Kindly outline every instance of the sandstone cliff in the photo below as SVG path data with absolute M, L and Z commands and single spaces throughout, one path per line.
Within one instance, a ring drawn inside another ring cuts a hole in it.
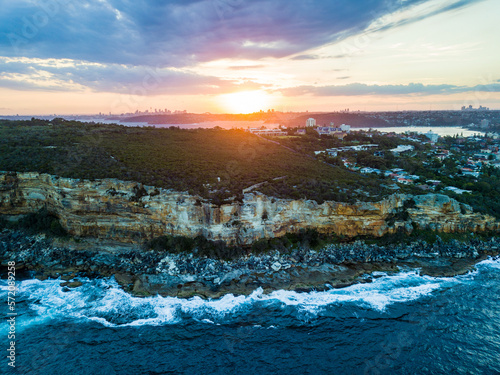
M 72 179 L 37 173 L 10 173 L 0 172 L 0 215 L 23 215 L 46 207 L 60 217 L 62 225 L 74 236 L 90 236 L 108 240 L 139 243 L 145 239 L 167 234 L 190 236 L 202 235 L 210 239 L 244 244 L 248 244 L 260 238 L 278 236 L 305 228 L 315 228 L 321 232 L 332 232 L 347 236 L 367 235 L 378 236 L 393 232 L 401 226 L 410 231 L 413 226 L 438 230 L 446 232 L 465 231 L 498 230 L 500 225 L 494 218 L 472 212 L 471 208 L 444 195 L 432 194 L 417 196 L 395 194 L 379 202 L 350 204 L 334 202 L 317 203 L 309 200 L 289 200 L 272 198 L 258 193 L 245 194 L 243 202 L 216 206 L 198 197 L 185 193 L 162 189 L 111 179 L 93 181 Z

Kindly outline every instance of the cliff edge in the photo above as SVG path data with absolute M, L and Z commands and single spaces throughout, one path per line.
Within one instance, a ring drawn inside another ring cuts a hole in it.
M 35 212 L 44 207 L 59 216 L 62 226 L 74 237 L 89 237 L 128 243 L 140 243 L 145 240 L 164 235 L 180 235 L 190 237 L 201 235 L 212 240 L 222 240 L 228 243 L 249 244 L 259 239 L 276 237 L 305 228 L 316 228 L 319 232 L 330 233 L 348 237 L 369 236 L 379 237 L 397 231 L 400 227 L 410 232 L 413 228 L 452 232 L 499 230 L 500 223 L 490 216 L 474 213 L 471 208 L 445 195 L 433 194 L 415 196 L 402 194 L 394 194 L 379 202 L 361 202 L 353 204 L 328 201 L 320 204 L 310 200 L 275 199 L 256 192 L 245 194 L 243 201 L 217 206 L 199 197 L 179 192 L 112 179 L 90 181 L 63 178 L 47 174 L 0 172 L 0 215 L 16 216 Z

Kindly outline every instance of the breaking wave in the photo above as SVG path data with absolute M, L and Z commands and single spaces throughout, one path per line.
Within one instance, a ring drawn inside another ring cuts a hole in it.
M 401 272 L 397 274 L 373 273 L 373 282 L 355 284 L 345 288 L 303 293 L 299 292 L 280 290 L 265 295 L 260 287 L 248 296 L 236 296 L 229 294 L 219 299 L 211 299 L 207 300 L 197 297 L 186 299 L 156 296 L 143 298 L 132 296 L 124 291 L 114 279 L 81 279 L 84 285 L 65 293 L 60 285 L 61 280 L 27 280 L 18 282 L 17 308 L 20 313 L 19 329 L 35 324 L 42 324 L 48 320 L 79 319 L 94 321 L 108 327 L 176 324 L 189 319 L 208 324 L 221 324 L 230 323 L 238 317 L 254 313 L 256 308 L 267 310 L 275 314 L 284 314 L 298 320 L 308 320 L 326 315 L 333 310 L 337 314 L 348 311 L 355 317 L 359 311 L 372 311 L 383 313 L 393 305 L 412 301 L 431 296 L 439 290 L 452 287 L 458 283 L 470 282 L 484 268 L 500 268 L 500 260 L 489 259 L 478 264 L 477 270 L 466 275 L 449 278 L 422 276 L 415 270 Z M 7 280 L 0 280 L 0 294 L 5 301 L 7 293 Z

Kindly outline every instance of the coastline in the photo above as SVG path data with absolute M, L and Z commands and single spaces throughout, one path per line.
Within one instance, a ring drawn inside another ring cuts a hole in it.
M 15 261 L 19 277 L 43 279 L 60 277 L 63 290 L 68 292 L 81 285 L 80 278 L 114 277 L 124 290 L 136 296 L 158 295 L 185 298 L 196 296 L 204 298 L 219 298 L 227 294 L 248 295 L 260 287 L 266 293 L 281 289 L 299 291 L 324 290 L 343 287 L 358 283 L 372 282 L 379 272 L 396 273 L 405 269 L 418 269 L 421 275 L 450 277 L 466 273 L 473 269 L 475 264 L 491 256 L 500 255 L 500 239 L 495 237 L 485 240 L 475 238 L 467 242 L 451 241 L 446 243 L 441 241 L 431 244 L 421 240 L 405 245 L 393 245 L 381 246 L 358 241 L 348 244 L 330 244 L 317 251 L 302 247 L 296 248 L 285 254 L 274 251 L 264 255 L 250 255 L 229 261 L 207 258 L 197 258 L 190 254 L 172 254 L 122 245 L 93 243 L 76 246 L 49 239 L 42 235 L 27 235 L 22 232 L 7 229 L 0 232 L 0 258 L 3 272 L 8 261 Z

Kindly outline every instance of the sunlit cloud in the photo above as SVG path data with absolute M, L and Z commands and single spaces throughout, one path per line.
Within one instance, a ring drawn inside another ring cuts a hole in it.
M 373 98 L 380 96 L 387 102 L 401 96 L 414 98 L 480 92 L 498 93 L 497 76 L 490 77 L 500 61 L 493 35 L 498 26 L 491 16 L 500 10 L 497 0 L 310 0 L 264 0 L 242 1 L 212 0 L 182 0 L 139 2 L 128 0 L 58 0 L 38 2 L 25 0 L 13 1 L 0 0 L 0 55 L 0 90 L 17 90 L 21 92 L 60 92 L 126 95 L 151 99 L 166 96 L 184 96 L 198 101 L 191 106 L 213 110 L 213 103 L 230 110 L 219 101 L 221 95 L 244 92 L 261 95 L 285 108 L 287 101 L 300 104 L 311 103 L 301 98 L 353 98 L 358 95 Z M 463 25 L 470 25 L 470 31 L 462 35 Z M 9 102 L 4 105 L 13 109 L 16 104 Z
M 446 85 L 425 85 L 421 83 L 410 83 L 406 85 L 370 85 L 358 83 L 354 83 L 346 85 L 318 86 L 304 86 L 281 89 L 279 91 L 286 96 L 300 96 L 304 95 L 323 96 L 363 96 L 367 95 L 374 96 L 384 96 L 388 95 L 392 96 L 407 95 L 435 95 L 437 94 L 448 95 L 467 92 L 500 92 L 500 84 L 490 83 L 492 84 L 478 85 L 469 87 L 465 86 Z

